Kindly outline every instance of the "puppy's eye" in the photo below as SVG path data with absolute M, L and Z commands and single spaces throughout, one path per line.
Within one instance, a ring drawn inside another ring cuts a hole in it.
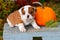
M 29 12 L 32 14 L 34 12 Z

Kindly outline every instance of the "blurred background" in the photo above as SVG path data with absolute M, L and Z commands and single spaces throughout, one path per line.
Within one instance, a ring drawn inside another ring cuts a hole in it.
M 6 24 L 6 19 L 9 14 L 14 11 L 19 9 L 21 7 L 28 4 L 31 5 L 32 5 L 32 2 L 40 2 L 45 6 L 51 7 L 56 13 L 57 21 L 60 22 L 60 0 L 0 0 L 0 40 L 3 40 L 3 29 L 5 22 Z

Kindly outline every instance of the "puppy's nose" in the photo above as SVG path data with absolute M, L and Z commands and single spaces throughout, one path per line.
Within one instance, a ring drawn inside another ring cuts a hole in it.
M 29 18 L 29 15 L 27 15 L 27 18 Z

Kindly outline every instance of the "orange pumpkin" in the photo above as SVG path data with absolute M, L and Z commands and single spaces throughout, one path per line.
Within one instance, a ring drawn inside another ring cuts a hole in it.
M 51 21 L 49 20 L 54 20 L 55 22 L 56 18 L 56 15 L 54 11 L 53 12 L 52 8 L 48 7 L 43 7 L 45 8 L 39 7 L 37 7 L 37 10 L 35 15 L 35 19 L 38 25 L 45 26 L 46 22 Z

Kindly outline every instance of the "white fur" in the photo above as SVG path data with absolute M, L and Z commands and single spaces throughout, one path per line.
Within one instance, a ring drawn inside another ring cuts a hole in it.
M 40 29 L 40 28 L 36 23 L 34 19 L 32 23 L 31 21 L 32 26 L 36 29 Z
M 23 23 L 19 23 L 21 24 L 18 24 L 19 29 L 21 32 L 25 32 L 26 30 Z
M 28 8 L 32 6 L 29 5 L 27 5 L 23 7 L 18 10 L 20 14 L 21 18 L 23 22 L 23 23 L 18 24 L 15 26 L 18 26 L 20 31 L 23 32 L 27 31 L 26 30 L 24 26 L 25 25 L 32 24 L 32 26 L 36 29 L 40 29 L 40 28 L 36 23 L 34 19 L 31 15 L 31 14 L 28 13 Z M 9 20 L 7 18 L 7 21 L 10 27 L 14 27 L 13 26 Z M 25 14 L 25 15 L 22 14 L 21 9 L 24 8 Z M 29 15 L 29 19 L 27 19 L 27 15 Z
M 33 17 L 31 15 L 30 13 L 29 15 L 28 8 L 32 6 L 29 5 L 27 5 L 25 6 L 20 9 L 19 10 L 21 17 L 21 18 L 23 21 L 25 25 L 27 25 L 32 22 Z M 24 8 L 25 14 L 25 15 L 22 14 L 21 9 Z M 27 14 L 28 15 L 30 16 L 28 20 L 27 18 Z
M 11 28 L 12 26 L 13 28 L 13 26 L 7 17 L 7 22 Z

